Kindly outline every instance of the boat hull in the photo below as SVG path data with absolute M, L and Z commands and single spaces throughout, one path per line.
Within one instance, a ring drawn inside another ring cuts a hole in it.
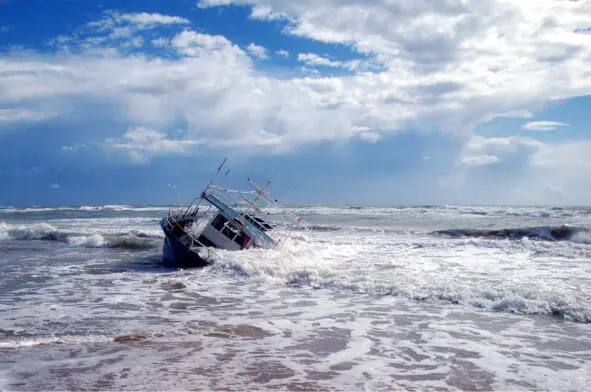
M 173 234 L 167 231 L 162 224 L 165 235 L 163 246 L 163 261 L 166 266 L 176 268 L 180 268 L 203 267 L 209 265 L 210 263 L 201 257 L 195 252 L 190 250 Z

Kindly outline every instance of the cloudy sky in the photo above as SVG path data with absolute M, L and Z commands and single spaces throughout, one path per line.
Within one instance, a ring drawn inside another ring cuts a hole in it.
M 142 1 L 0 0 L 0 205 L 154 204 L 180 203 L 198 194 L 224 156 L 229 158 L 231 185 L 242 185 L 248 175 L 262 183 L 270 178 L 275 195 L 291 203 L 466 204 L 591 204 L 591 0 L 198 0 Z

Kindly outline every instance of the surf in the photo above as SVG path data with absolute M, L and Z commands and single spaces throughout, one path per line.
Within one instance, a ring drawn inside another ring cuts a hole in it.
M 120 248 L 134 250 L 149 249 L 161 245 L 154 240 L 162 238 L 161 237 L 144 231 L 134 229 L 114 234 L 102 233 L 92 233 L 58 228 L 45 222 L 26 225 L 13 225 L 0 222 L 0 240 L 35 241 L 51 241 L 63 243 L 73 246 L 93 248 Z
M 547 226 L 494 229 L 447 229 L 434 231 L 432 234 L 450 238 L 474 238 L 499 239 L 520 240 L 524 238 L 549 241 L 564 241 L 583 242 L 587 241 L 590 232 L 589 228 L 566 225 L 560 226 Z

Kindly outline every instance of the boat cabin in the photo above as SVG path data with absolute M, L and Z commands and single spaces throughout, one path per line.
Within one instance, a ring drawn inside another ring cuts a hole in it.
M 205 227 L 198 240 L 206 246 L 212 246 L 218 248 L 229 250 L 239 250 L 248 248 L 252 244 L 252 239 L 246 232 L 244 226 L 236 220 L 229 220 L 223 213 L 219 212 Z

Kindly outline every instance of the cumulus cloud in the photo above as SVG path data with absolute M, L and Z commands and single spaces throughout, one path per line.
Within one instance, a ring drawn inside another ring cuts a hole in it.
M 166 38 L 159 38 L 151 40 L 151 44 L 156 47 L 165 47 L 169 46 L 170 42 L 170 40 Z
M 311 142 L 373 137 L 411 128 L 469 135 L 474 126 L 497 116 L 525 117 L 546 100 L 591 94 L 589 36 L 575 31 L 590 26 L 590 3 L 546 0 L 505 2 L 496 0 L 424 2 L 305 0 L 284 1 L 272 0 L 200 0 L 199 7 L 239 4 L 250 6 L 252 19 L 285 21 L 283 33 L 339 45 L 341 57 L 310 52 L 297 56 L 308 74 L 278 78 L 259 69 L 248 48 L 243 49 L 224 36 L 192 31 L 186 18 L 156 14 L 107 12 L 101 20 L 81 28 L 74 36 L 55 38 L 57 47 L 73 49 L 67 53 L 6 53 L 0 57 L 0 103 L 13 107 L 19 102 L 30 102 L 43 111 L 66 112 L 82 98 L 107 102 L 116 109 L 118 118 L 149 129 L 173 129 L 179 122 L 186 126 L 185 141 L 198 141 L 213 146 L 256 148 L 262 151 L 284 150 Z M 503 155 L 490 146 L 479 150 L 467 145 L 461 159 L 468 165 L 490 165 L 495 158 L 503 161 Z M 166 55 L 161 57 L 146 50 L 145 41 L 159 46 Z M 329 74 L 337 67 L 350 71 L 346 76 Z M 129 138 L 123 135 L 115 144 L 131 144 Z
M 61 188 L 59 184 L 60 183 L 55 182 L 53 183 L 52 183 L 48 186 L 52 189 L 59 189 Z
M 27 122 L 37 122 L 45 120 L 54 116 L 54 114 L 49 112 L 39 111 L 32 110 L 24 108 L 15 108 L 13 109 L 0 109 L 0 125 L 5 124 Z
M 169 139 L 167 134 L 145 127 L 130 128 L 120 139 L 110 138 L 104 141 L 107 149 L 114 150 L 119 150 L 128 153 L 132 160 L 138 163 L 143 163 L 148 161 L 151 157 L 159 155 L 179 154 L 183 154 L 188 152 L 189 147 L 199 144 L 199 141 L 193 140 L 173 140 Z
M 521 152 L 525 152 L 529 155 L 538 151 L 544 144 L 534 139 L 514 136 L 503 138 L 488 138 L 480 136 L 472 136 L 464 145 L 461 151 L 459 159 L 461 163 L 467 166 L 481 166 L 488 165 L 500 162 L 508 157 L 513 156 Z
M 287 19 L 289 18 L 287 14 L 282 12 L 274 12 L 270 6 L 264 5 L 256 5 L 252 7 L 250 17 L 253 19 L 259 20 L 272 21 L 282 19 Z M 210 6 L 208 3 L 206 6 Z
M 62 145 L 61 147 L 61 151 L 66 152 L 73 152 L 86 151 L 90 148 L 88 146 L 84 144 L 79 144 L 81 145 Z
M 558 175 L 561 179 L 565 179 L 564 175 L 570 172 L 576 172 L 581 174 L 581 176 L 587 176 L 591 168 L 591 157 L 588 152 L 591 151 L 591 141 L 580 141 L 576 142 L 568 142 L 555 145 L 546 145 L 535 154 L 532 158 L 532 166 L 544 170 L 555 170 L 564 174 Z
M 337 67 L 341 67 L 345 64 L 343 62 L 333 61 L 327 58 L 318 55 L 313 53 L 300 53 L 298 56 L 298 61 L 304 62 L 307 66 L 318 66 Z
M 447 129 L 468 129 L 477 123 L 490 120 L 497 113 L 525 112 L 546 100 L 588 94 L 591 90 L 591 81 L 587 76 L 591 66 L 585 59 L 590 55 L 590 46 L 584 34 L 577 33 L 577 29 L 587 28 L 591 22 L 591 3 L 545 0 L 539 2 L 521 1 L 507 2 L 495 0 L 476 1 L 410 2 L 373 1 L 299 0 L 286 2 L 274 0 L 199 0 L 199 7 L 212 7 L 229 4 L 250 5 L 253 13 L 263 18 L 271 14 L 286 21 L 285 33 L 329 43 L 343 44 L 355 51 L 371 57 L 385 68 L 384 72 L 343 81 L 360 93 L 360 101 L 372 97 L 367 85 L 380 84 L 383 97 L 371 104 L 399 109 L 394 103 L 403 103 L 401 113 L 412 111 L 412 103 L 421 103 L 423 115 L 438 117 Z M 306 60 L 335 67 L 347 59 L 320 59 L 321 55 Z M 455 90 L 442 93 L 434 92 L 428 86 L 455 85 Z
M 378 69 L 380 65 L 374 60 L 361 60 L 357 59 L 344 61 L 337 61 L 312 53 L 300 53 L 298 56 L 298 61 L 303 62 L 308 67 L 315 67 L 322 66 L 320 67 L 342 68 L 351 71 L 365 69 Z
M 544 51 L 537 54 L 540 58 L 551 59 L 553 55 L 565 54 L 565 46 L 555 46 L 556 41 L 552 39 L 557 33 L 568 33 L 574 37 L 577 30 L 588 28 L 590 4 L 583 2 L 558 2 L 550 0 L 543 0 L 543 8 L 526 0 L 508 3 L 494 0 L 474 1 L 416 2 L 393 2 L 385 0 L 372 1 L 298 0 L 288 2 L 277 0 L 234 0 L 230 1 L 210 0 L 198 0 L 199 7 L 212 7 L 231 4 L 252 6 L 251 14 L 265 20 L 270 14 L 277 18 L 283 18 L 290 22 L 284 30 L 288 33 L 331 43 L 341 43 L 355 46 L 360 51 L 403 56 L 426 62 L 439 62 L 450 61 L 462 50 L 473 50 L 476 43 L 487 46 L 482 49 L 510 49 L 513 43 L 513 52 L 521 50 L 520 46 L 535 40 L 542 44 Z M 497 34 L 497 26 L 502 23 L 505 34 Z M 518 26 L 508 22 L 521 22 Z M 584 42 L 580 36 L 576 43 Z
M 500 113 L 496 113 L 491 117 L 514 118 L 529 118 L 533 117 L 533 115 L 530 111 L 526 110 L 511 110 L 511 111 Z
M 267 59 L 268 57 L 266 48 L 263 47 L 255 44 L 254 43 L 250 43 L 247 47 L 246 49 L 248 53 L 249 53 L 253 56 L 260 59 Z
M 116 45 L 122 48 L 137 48 L 143 45 L 144 39 L 141 33 L 161 27 L 171 28 L 175 26 L 181 26 L 189 24 L 189 20 L 185 18 L 154 13 L 121 13 L 113 10 L 104 12 L 102 19 L 88 23 L 80 27 L 71 35 L 62 35 L 52 39 L 51 43 L 62 51 L 69 52 L 87 51 L 92 50 L 108 54 L 115 54 L 115 51 L 106 52 L 101 50 L 110 45 Z M 162 37 L 151 41 L 155 45 L 161 42 Z
M 368 131 L 364 131 L 360 133 L 359 134 L 359 138 L 366 141 L 371 143 L 375 143 L 382 139 L 382 137 L 379 133 L 375 132 Z
M 589 173 L 591 169 L 591 157 L 589 153 L 591 149 L 591 141 L 579 141 L 575 142 L 568 142 L 552 145 L 545 145 L 533 154 L 523 174 L 521 186 L 521 191 L 524 203 L 537 203 L 541 201 L 549 204 L 554 203 L 578 205 L 591 203 L 591 177 Z
M 112 14 L 113 18 L 114 19 L 119 22 L 123 21 L 135 24 L 140 26 L 147 27 L 158 25 L 183 24 L 187 24 L 190 22 L 185 18 L 176 16 L 172 16 L 164 15 L 157 13 L 149 13 L 144 12 L 140 13 L 134 13 L 122 14 L 116 13 Z
M 280 56 L 286 58 L 288 58 L 290 54 L 288 54 L 290 53 L 286 50 L 280 49 L 282 50 L 277 50 L 275 53 Z
M 560 122 L 544 121 L 536 121 L 532 122 L 528 122 L 521 127 L 526 130 L 535 131 L 551 131 L 556 129 L 560 127 L 568 127 L 570 124 Z
M 466 165 L 471 166 L 481 166 L 495 163 L 499 162 L 499 158 L 495 156 L 489 155 L 484 155 L 469 155 L 461 157 L 461 162 Z
M 114 11 L 107 11 L 102 19 L 94 22 L 90 22 L 87 26 L 101 31 L 118 31 L 117 28 L 127 25 L 133 26 L 135 30 L 151 29 L 161 25 L 189 24 L 189 21 L 185 18 L 165 15 L 157 13 L 148 13 L 144 12 L 140 13 L 121 13 Z

